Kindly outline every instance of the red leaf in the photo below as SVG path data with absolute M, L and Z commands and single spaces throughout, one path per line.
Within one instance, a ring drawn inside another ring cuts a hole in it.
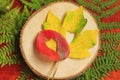
M 36 39 L 35 46 L 36 44 L 36 47 L 39 51 L 40 52 L 51 60 L 56 61 L 61 59 L 65 59 L 68 55 L 70 51 L 69 48 L 69 44 L 68 46 L 66 39 L 65 41 L 64 37 L 61 37 L 63 36 L 58 33 L 54 31 L 50 30 L 43 30 L 45 31 L 41 31 L 38 35 Z M 54 39 L 57 44 L 57 52 L 49 48 L 48 47 L 45 43 L 47 41 L 51 39 Z

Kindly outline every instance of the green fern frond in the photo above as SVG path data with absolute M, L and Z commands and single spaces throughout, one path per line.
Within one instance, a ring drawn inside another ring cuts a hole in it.
M 97 67 L 89 68 L 86 72 L 81 75 L 83 76 L 79 76 L 76 80 L 95 80 L 102 79 L 103 76 L 108 75 L 109 72 L 113 70 L 119 69 L 120 67 L 120 61 L 112 61 L 115 63 L 107 64 L 106 63 L 104 60 L 100 63 L 102 64 L 96 63 L 99 65 L 96 65 L 100 67 Z M 103 59 L 102 57 L 101 61 Z M 109 54 L 109 53 L 108 52 L 108 54 Z M 109 60 L 110 60 L 110 59 L 109 58 Z
M 15 48 L 15 45 L 10 43 L 9 44 L 5 44 L 4 46 L 0 48 L 0 64 L 2 68 L 3 66 L 9 64 L 7 65 L 17 64 L 15 63 L 20 63 L 19 59 L 20 60 L 21 60 L 20 57 L 21 59 L 20 53 L 18 53 Z M 15 53 L 17 52 L 18 54 Z
M 120 62 L 119 61 L 118 57 L 120 56 L 119 52 L 115 50 L 116 51 L 112 51 L 108 53 L 105 53 L 102 57 L 100 56 L 97 57 L 93 64 L 94 67 L 98 67 L 102 65 L 104 65 L 104 62 L 107 66 L 107 64 L 111 64 L 116 62 Z
M 101 47 L 104 52 L 115 49 L 115 44 L 116 46 L 117 42 L 110 42 L 112 43 L 105 44 L 101 44 Z
M 10 43 L 15 40 L 15 38 L 13 34 L 9 33 L 2 33 L 4 34 L 0 35 L 0 44 L 5 43 Z
M 97 12 L 95 13 L 100 13 L 101 10 L 99 6 L 93 4 L 88 2 L 86 2 L 83 0 L 77 0 L 77 2 L 81 5 L 85 6 L 86 8 L 91 9 L 91 10 Z
M 29 76 L 33 73 L 28 69 L 30 68 L 25 67 L 23 71 L 22 71 L 20 76 L 18 76 L 17 80 L 27 80 L 28 76 Z
M 8 64 L 9 66 L 13 64 L 18 64 L 22 61 L 19 60 L 21 60 L 21 56 L 19 55 L 20 53 L 16 55 L 15 53 L 13 54 L 9 57 L 8 58 L 7 62 L 8 60 Z
M 20 54 L 14 54 L 17 52 L 16 47 L 16 33 L 17 31 L 16 26 L 17 28 L 16 24 L 16 20 L 19 14 L 19 9 L 17 8 L 15 8 L 11 10 L 6 13 L 1 15 L 0 18 L 0 35 L 1 33 L 0 37 L 1 35 L 0 40 L 0 44 L 6 44 L 4 45 L 0 48 L 0 56 L 1 54 L 0 59 L 0 63 L 1 67 L 7 64 L 12 65 L 10 64 L 15 64 L 20 61 L 18 61 L 18 60 L 20 56 L 17 56 Z
M 97 24 L 99 23 L 101 19 L 100 16 L 94 13 L 91 14 L 93 15 L 95 19 Z M 98 27 L 99 29 L 99 26 Z
M 120 33 L 113 33 L 107 32 L 109 33 L 102 33 L 101 38 L 102 40 L 113 41 L 119 41 L 120 39 Z
M 108 23 L 102 22 L 98 22 L 99 28 L 102 30 L 111 30 L 120 28 L 120 22 L 114 22 Z
M 0 54 L 7 55 L 11 55 L 15 49 L 12 44 L 6 44 L 0 48 Z
M 36 10 L 40 8 L 42 5 L 42 0 L 32 0 L 28 2 L 27 0 L 20 0 L 22 3 L 32 10 Z
M 9 9 L 11 8 L 14 2 L 14 0 L 0 0 L 0 7 L 9 7 L 7 6 L 11 7 Z
M 100 8 L 103 9 L 107 8 L 116 3 L 118 0 L 108 0 L 110 1 L 105 1 L 100 4 Z
M 21 73 L 20 76 L 18 76 L 16 80 L 27 80 L 29 76 L 34 75 L 31 70 L 27 67 L 25 67 Z M 36 76 L 36 78 L 35 76 L 29 80 L 45 80 L 41 78 Z
M 13 5 L 14 1 L 15 0 L 0 0 L 0 14 L 7 11 L 8 10 L 10 10 Z
M 113 70 L 119 69 L 120 65 L 120 62 L 116 62 L 116 63 L 109 64 L 105 64 L 102 66 L 101 66 L 98 68 L 94 67 L 96 68 L 92 69 L 91 75 L 93 76 L 90 77 L 96 77 L 96 79 L 100 79 L 105 75 L 107 75 L 105 74 Z M 92 75 L 94 72 L 96 75 Z
M 52 2 L 60 1 L 64 1 L 62 0 L 44 0 L 43 3 L 43 5 L 46 5 Z M 68 0 L 71 1 L 73 0 Z
M 119 10 L 120 10 L 120 6 L 117 6 L 113 8 L 105 11 L 101 12 L 101 16 L 100 14 L 101 18 L 105 18 L 114 14 Z
M 19 33 L 23 25 L 28 18 L 30 16 L 31 12 L 30 13 L 27 7 L 28 6 L 24 6 L 22 13 L 17 17 L 16 22 L 17 29 L 18 33 L 17 35 L 19 35 Z
M 15 33 L 15 29 L 16 25 L 15 26 L 16 19 L 18 15 L 19 10 L 20 9 L 16 8 L 14 9 L 13 9 L 7 13 L 3 15 L 0 16 L 0 26 L 1 30 L 0 28 L 0 33 L 11 32 L 11 30 L 13 34 L 13 30 Z
M 113 41 L 109 42 L 111 41 L 107 42 L 111 44 L 108 45 L 104 44 L 100 44 L 102 45 L 100 51 L 103 52 L 107 53 L 113 51 L 117 50 L 116 49 L 117 46 L 118 48 L 118 41 L 113 42 L 115 41 Z
M 19 63 L 20 57 L 21 56 L 19 56 L 15 54 L 14 54 L 10 56 L 4 55 L 5 54 L 0 54 L 1 58 L 0 59 L 0 63 L 1 67 L 5 66 L 6 65 L 10 65 Z
M 51 2 L 59 1 L 58 0 L 30 0 L 30 1 L 27 1 L 27 0 L 20 0 L 23 4 L 26 5 L 29 9 L 31 9 L 31 10 L 38 10 L 39 8 L 42 7 L 42 6 L 47 4 Z M 60 1 L 60 0 L 59 0 Z
M 98 4 L 98 6 L 101 2 L 101 0 L 93 0 L 91 1 L 95 4 Z
M 30 13 L 27 8 L 28 7 L 24 7 L 24 8 L 21 14 L 19 12 L 19 8 L 15 8 L 5 14 L 0 16 L 1 17 L 0 20 L 1 21 L 0 26 L 1 29 L 0 30 L 1 37 L 0 38 L 0 44 L 6 43 L 5 44 L 5 45 L 0 48 L 0 55 L 2 55 L 1 58 L 0 62 L 1 66 L 3 66 L 7 64 L 16 64 L 17 62 L 21 62 L 20 59 L 21 61 L 20 57 L 21 58 L 19 47 L 19 34 L 22 27 L 25 21 L 28 17 L 30 14 Z
M 16 8 L 13 9 L 7 12 L 7 13 L 0 16 L 1 19 L 4 19 L 4 21 L 10 18 L 14 19 L 18 14 L 19 10 L 20 9 L 16 7 Z

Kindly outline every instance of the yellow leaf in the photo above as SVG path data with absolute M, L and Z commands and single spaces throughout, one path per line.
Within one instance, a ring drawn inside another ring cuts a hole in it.
M 86 58 L 92 55 L 91 54 L 88 50 L 89 49 L 79 49 L 77 50 L 72 51 L 74 50 L 72 50 L 69 55 L 68 57 L 71 58 L 75 58 L 79 59 Z
M 74 11 L 68 11 L 63 22 L 63 23 L 62 27 L 67 31 L 75 33 L 79 33 L 83 28 L 85 25 L 87 21 L 88 20 L 84 18 L 83 13 L 83 8 L 81 5 L 79 8 Z
M 90 56 L 90 54 L 89 49 L 95 46 L 96 42 L 96 40 L 99 30 L 87 30 L 82 32 L 76 36 L 75 37 L 73 41 L 71 42 L 70 47 L 70 53 L 69 57 L 72 58 L 85 58 Z
M 53 13 L 49 11 L 48 14 L 46 22 L 43 23 L 43 29 L 46 30 L 53 30 L 59 32 L 60 27 L 61 23 L 61 22 Z
M 64 37 L 66 37 L 66 34 L 65 36 L 66 32 L 63 28 L 62 30 L 61 23 L 60 19 L 56 17 L 53 13 L 49 11 L 48 14 L 46 22 L 43 23 L 43 29 L 46 30 L 51 30 L 55 31 L 59 33 Z

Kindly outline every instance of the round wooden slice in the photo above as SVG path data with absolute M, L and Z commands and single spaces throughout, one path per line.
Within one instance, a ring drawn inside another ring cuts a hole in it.
M 30 17 L 26 22 L 21 32 L 20 37 L 20 47 L 22 55 L 25 61 L 32 71 L 36 74 L 41 77 L 41 76 L 47 78 L 48 76 L 48 74 L 52 67 L 54 62 L 53 62 L 49 60 L 44 56 L 39 53 L 36 49 L 34 43 L 35 43 L 35 39 L 38 33 L 42 30 L 42 26 L 43 22 L 45 22 L 48 12 L 49 11 L 53 12 L 58 18 L 62 20 L 64 17 L 67 11 L 72 10 L 74 10 L 78 8 L 79 6 L 76 4 L 68 2 L 55 2 L 57 3 L 53 3 L 37 11 L 31 16 Z M 54 79 L 66 79 L 75 77 L 81 74 L 90 66 L 97 55 L 97 50 L 98 52 L 100 42 L 99 39 L 99 34 L 97 38 L 97 43 L 94 47 L 90 49 L 90 51 L 92 55 L 90 57 L 83 59 L 72 59 L 68 58 L 64 60 L 60 61 L 59 62 L 56 73 L 54 77 Z M 93 30 L 98 29 L 98 25 L 97 25 L 95 20 L 89 12 L 85 9 L 84 10 L 84 15 L 87 19 L 88 21 L 84 29 L 85 30 Z M 73 36 L 69 35 L 67 38 L 71 38 Z M 68 40 L 70 39 L 66 39 Z

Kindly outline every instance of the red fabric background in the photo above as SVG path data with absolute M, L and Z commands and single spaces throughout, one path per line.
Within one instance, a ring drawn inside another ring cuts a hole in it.
M 0 69 L 0 80 L 14 80 L 20 75 L 20 71 L 23 69 L 23 65 L 21 64 L 18 64 L 10 66 L 7 65 L 1 68 Z M 101 21 L 106 22 L 120 22 L 120 10 L 116 12 L 117 13 L 107 18 L 101 19 Z M 109 77 L 103 79 L 108 80 L 120 80 L 120 70 L 116 71 L 112 71 L 109 76 Z M 20 0 L 15 0 L 14 5 L 14 7 L 18 6 L 22 6 L 22 4 L 18 1 Z M 120 5 L 120 0 L 118 0 L 118 3 L 112 6 L 111 7 Z M 118 30 L 114 30 L 112 31 L 120 32 L 120 29 L 116 29 Z

